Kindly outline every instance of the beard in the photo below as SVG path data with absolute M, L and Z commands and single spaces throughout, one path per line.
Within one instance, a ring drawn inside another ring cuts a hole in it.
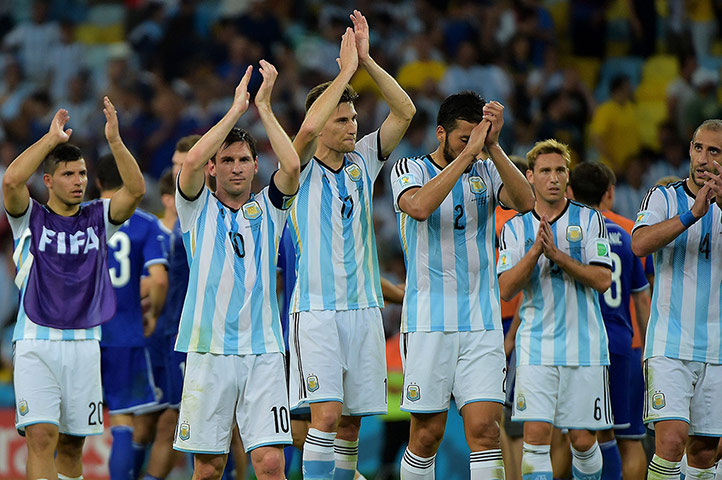
M 444 143 L 443 153 L 444 159 L 447 164 L 449 164 L 454 161 L 457 156 L 457 155 L 452 152 L 450 148 L 448 143 Z

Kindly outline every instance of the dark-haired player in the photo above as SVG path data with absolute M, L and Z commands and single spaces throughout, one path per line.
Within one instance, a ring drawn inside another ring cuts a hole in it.
M 14 383 L 16 398 L 16 427 L 25 432 L 28 449 L 27 477 L 31 479 L 82 478 L 82 448 L 85 436 L 101 434 L 103 428 L 99 341 L 101 324 L 111 319 L 115 311 L 115 300 L 107 260 L 107 243 L 120 225 L 131 216 L 145 192 L 144 181 L 137 163 L 123 143 L 119 133 L 116 110 L 106 96 L 104 100 L 105 134 L 124 185 L 109 198 L 81 205 L 87 184 L 87 169 L 81 150 L 67 143 L 73 130 L 64 128 L 70 116 L 63 108 L 55 114 L 48 132 L 9 165 L 2 182 L 5 208 L 13 231 L 18 271 L 16 283 L 21 288 L 21 304 L 14 332 Z M 49 198 L 43 206 L 30 198 L 26 183 L 42 162 Z
M 436 136 L 440 146 L 428 155 L 398 160 L 392 171 L 391 180 L 407 271 L 401 331 L 404 384 L 401 409 L 412 413 L 409 445 L 400 464 L 403 479 L 434 479 L 435 455 L 443 436 L 452 393 L 463 417 L 467 442 L 471 450 L 470 467 L 471 479 L 504 479 L 504 470 L 499 440 L 506 368 L 497 281 L 494 269 L 495 249 L 495 209 L 500 203 L 524 212 L 534 207 L 534 196 L 530 185 L 497 143 L 503 123 L 503 106 L 497 102 L 486 103 L 477 93 L 466 91 L 448 97 L 442 102 L 437 117 Z M 478 160 L 485 145 L 491 160 Z
M 102 325 L 101 350 L 101 370 L 105 405 L 109 410 L 113 440 L 109 461 L 109 472 L 114 479 L 137 479 L 134 444 L 140 443 L 134 428 L 134 417 L 158 403 L 150 361 L 146 346 L 146 337 L 152 333 L 164 302 L 168 286 L 167 257 L 163 236 L 156 217 L 137 208 L 134 213 L 108 242 L 109 253 L 108 260 L 111 280 L 116 296 L 116 314 L 110 321 Z M 97 163 L 97 181 L 101 198 L 112 198 L 115 192 L 124 185 L 111 155 L 105 155 Z M 141 277 L 147 274 L 150 305 L 150 311 L 144 316 L 141 307 Z

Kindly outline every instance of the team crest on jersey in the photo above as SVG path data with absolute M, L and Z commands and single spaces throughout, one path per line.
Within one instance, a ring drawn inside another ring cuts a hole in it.
M 420 391 L 420 387 L 416 384 L 411 384 L 407 386 L 406 396 L 409 401 L 414 402 L 420 400 L 421 396 Z
M 609 252 L 608 253 L 608 248 L 606 244 L 603 242 L 599 241 L 596 243 L 597 251 L 597 256 L 603 257 L 607 257 Z
M 307 377 L 307 388 L 310 392 L 314 392 L 318 390 L 319 388 L 319 384 L 318 377 L 312 374 Z
M 29 414 L 29 409 L 27 401 L 21 399 L 19 403 L 18 401 L 18 411 L 21 416 L 25 416 L 28 412 Z
M 575 225 L 571 225 L 567 227 L 566 233 L 566 237 L 567 241 L 572 242 L 578 242 L 582 240 L 583 234 L 580 226 Z
M 518 411 L 523 411 L 525 410 L 527 406 L 525 398 L 523 394 L 519 393 L 517 396 L 516 406 Z
M 250 202 L 243 205 L 243 214 L 246 219 L 250 220 L 254 220 L 262 215 L 262 209 L 256 200 Z
M 481 177 L 477 176 L 470 176 L 469 179 L 470 191 L 475 194 L 482 194 L 486 192 L 486 187 L 485 183 Z
M 190 425 L 186 422 L 184 422 L 180 424 L 179 429 L 179 437 L 180 439 L 185 441 L 189 439 L 190 437 Z
M 653 394 L 652 399 L 652 408 L 656 410 L 660 410 L 666 406 L 666 402 L 664 393 L 658 391 Z
M 362 177 L 362 171 L 360 167 L 355 163 L 351 163 L 351 164 L 344 168 L 346 172 L 352 181 L 357 182 L 361 181 Z

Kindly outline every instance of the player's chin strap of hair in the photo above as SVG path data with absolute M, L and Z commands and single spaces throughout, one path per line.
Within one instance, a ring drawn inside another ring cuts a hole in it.
M 13 254 L 13 261 L 18 267 L 18 271 L 15 278 L 15 283 L 18 289 L 22 289 L 24 282 L 28 275 L 34 259 L 34 256 L 28 250 L 28 257 L 22 262 L 22 254 L 25 244 L 30 241 L 30 237 L 31 233 L 29 228 L 26 228 L 20 237 L 16 248 Z

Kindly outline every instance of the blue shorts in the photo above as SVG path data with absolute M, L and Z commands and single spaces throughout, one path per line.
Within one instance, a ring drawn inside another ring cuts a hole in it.
M 159 406 L 144 410 L 150 412 L 170 408 L 178 409 L 180 405 L 183 381 L 183 371 L 185 364 L 186 354 L 182 352 L 175 352 L 174 347 L 176 335 L 161 334 L 155 334 L 148 338 L 146 343 L 149 353 Z
M 614 423 L 615 436 L 619 438 L 633 439 L 645 437 L 646 431 L 643 423 L 644 381 L 641 360 L 641 349 L 635 349 L 624 355 L 610 353 L 609 379 L 610 387 L 610 393 Z
M 154 382 L 147 351 L 145 347 L 101 347 L 101 369 L 102 381 L 105 403 L 111 414 L 131 414 L 157 404 Z

